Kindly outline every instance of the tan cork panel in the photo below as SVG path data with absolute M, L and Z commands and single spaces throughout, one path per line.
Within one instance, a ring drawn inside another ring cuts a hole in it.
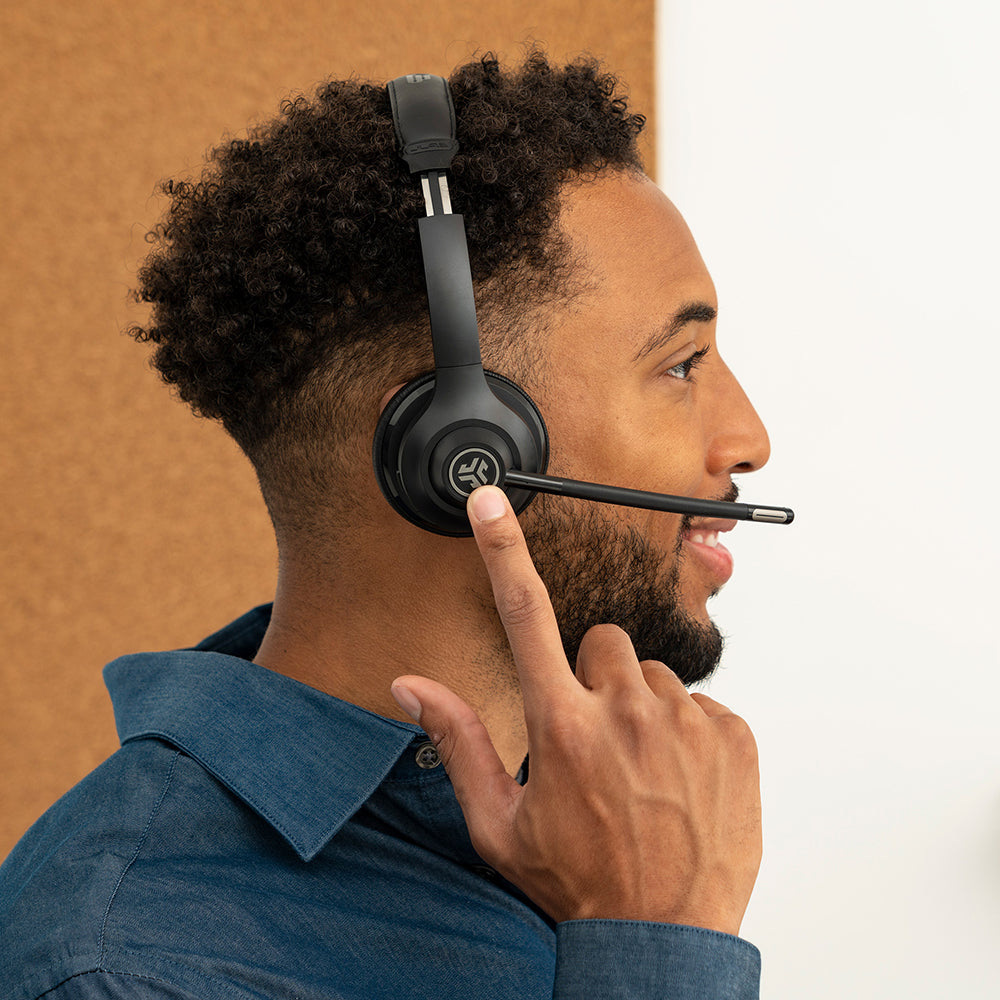
M 19 0 L 0 12 L 0 206 L 0 315 L 3 319 L 0 406 L 0 518 L 4 653 L 0 665 L 0 858 L 48 805 L 117 747 L 111 709 L 100 675 L 102 664 L 121 653 L 190 644 L 255 604 L 271 598 L 277 560 L 269 523 L 248 463 L 216 425 L 193 418 L 146 367 L 146 350 L 121 334 L 134 309 L 126 302 L 147 232 L 164 206 L 153 193 L 158 179 L 196 174 L 205 150 L 252 122 L 272 116 L 283 98 L 329 77 L 353 74 L 382 80 L 408 71 L 445 72 L 488 48 L 516 60 L 526 41 L 538 41 L 557 59 L 587 50 L 600 57 L 629 83 L 635 109 L 652 114 L 654 0 L 622 0 L 614 5 L 524 0 L 477 5 L 431 0 L 419 4 L 351 4 L 314 0 L 279 5 L 261 0 L 95 0 L 89 4 Z M 643 145 L 651 169 L 651 128 Z

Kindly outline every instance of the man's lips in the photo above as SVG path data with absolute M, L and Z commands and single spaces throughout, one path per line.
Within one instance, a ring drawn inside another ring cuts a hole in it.
M 689 554 L 711 577 L 715 586 L 720 587 L 728 581 L 732 574 L 734 565 L 732 554 L 719 540 L 720 534 L 730 531 L 736 526 L 736 520 L 710 519 L 694 519 L 682 535 L 682 539 Z

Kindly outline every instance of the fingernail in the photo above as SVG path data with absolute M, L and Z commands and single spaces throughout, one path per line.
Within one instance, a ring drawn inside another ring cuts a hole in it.
M 507 507 L 505 495 L 498 487 L 487 486 L 477 489 L 470 497 L 470 510 L 479 523 L 487 523 L 500 518 L 506 513 Z
M 392 695 L 401 708 L 416 721 L 419 722 L 422 710 L 422 706 L 411 690 L 401 684 L 393 683 L 390 689 Z

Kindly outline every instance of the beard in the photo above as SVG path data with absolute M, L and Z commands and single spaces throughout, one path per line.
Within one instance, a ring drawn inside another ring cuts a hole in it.
M 588 629 L 597 624 L 616 624 L 630 636 L 638 660 L 658 660 L 670 668 L 687 687 L 712 675 L 720 660 L 725 640 L 714 623 L 697 621 L 686 612 L 681 603 L 679 580 L 683 549 L 682 533 L 691 525 L 689 516 L 682 519 L 671 567 L 664 568 L 664 555 L 642 537 L 638 530 L 615 519 L 603 505 L 539 494 L 522 516 L 522 526 L 535 566 L 549 593 L 569 664 L 575 665 L 579 647 Z M 735 486 L 724 499 L 735 499 Z

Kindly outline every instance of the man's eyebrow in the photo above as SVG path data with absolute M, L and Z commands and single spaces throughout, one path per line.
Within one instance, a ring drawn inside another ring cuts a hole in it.
M 654 351 L 666 345 L 682 331 L 684 327 L 693 322 L 709 322 L 715 319 L 718 311 L 711 305 L 705 302 L 696 301 L 684 304 L 667 322 L 664 326 L 656 330 L 639 349 L 633 358 L 633 363 L 637 363 Z

